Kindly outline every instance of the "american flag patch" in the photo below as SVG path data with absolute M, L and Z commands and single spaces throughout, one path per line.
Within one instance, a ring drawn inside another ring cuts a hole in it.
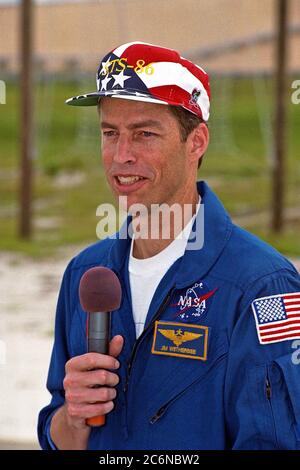
M 256 299 L 252 303 L 252 308 L 255 318 L 258 337 L 261 344 L 265 344 L 279 342 L 296 338 L 300 338 L 300 292 L 275 295 Z

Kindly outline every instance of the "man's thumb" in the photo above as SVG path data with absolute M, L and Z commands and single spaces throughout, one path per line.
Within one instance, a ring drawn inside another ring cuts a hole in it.
M 111 341 L 109 345 L 109 355 L 113 357 L 117 358 L 120 353 L 121 353 L 124 343 L 124 338 L 120 335 L 116 335 Z

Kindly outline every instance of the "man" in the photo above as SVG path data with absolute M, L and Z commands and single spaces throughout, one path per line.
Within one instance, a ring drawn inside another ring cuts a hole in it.
M 102 137 L 102 156 L 107 179 L 116 197 L 122 196 L 130 215 L 125 225 L 126 234 L 129 221 L 133 221 L 133 237 L 110 237 L 89 247 L 71 261 L 65 272 L 58 302 L 54 345 L 47 385 L 52 397 L 51 404 L 42 410 L 39 417 L 39 440 L 44 449 L 300 449 L 300 367 L 297 360 L 300 334 L 300 278 L 294 267 L 274 249 L 233 224 L 219 200 L 204 182 L 196 184 L 197 169 L 208 146 L 209 136 L 207 125 L 210 96 L 208 76 L 201 68 L 183 58 L 173 50 L 137 42 L 123 45 L 112 51 L 101 61 L 97 77 L 97 91 L 67 100 L 71 105 L 98 105 Z M 86 352 L 85 335 L 86 313 L 81 310 L 78 294 L 79 283 L 83 274 L 92 266 L 107 266 L 118 275 L 122 288 L 122 304 L 111 316 L 111 341 L 108 355 Z M 163 236 L 164 222 L 155 216 L 162 205 L 166 207 L 189 208 L 188 214 L 183 210 L 169 219 L 169 238 Z M 107 414 L 104 427 L 90 427 L 87 418 Z M 140 236 L 142 226 L 148 228 L 147 236 Z M 131 210 L 137 204 L 147 212 Z M 152 228 L 157 236 L 149 236 Z

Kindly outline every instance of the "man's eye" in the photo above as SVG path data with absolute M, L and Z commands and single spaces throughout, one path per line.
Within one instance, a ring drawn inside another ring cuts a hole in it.
M 156 134 L 150 131 L 141 131 L 142 136 L 145 137 L 152 137 L 156 135 Z
M 112 137 L 116 135 L 116 131 L 112 130 L 108 131 L 103 131 L 103 136 L 108 137 Z

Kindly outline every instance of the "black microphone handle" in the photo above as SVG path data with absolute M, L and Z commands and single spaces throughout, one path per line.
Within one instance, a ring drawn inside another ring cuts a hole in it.
M 110 319 L 110 312 L 96 312 L 94 313 L 88 313 L 88 323 L 87 342 L 88 352 L 95 352 L 105 354 L 107 354 L 108 350 L 109 339 Z

